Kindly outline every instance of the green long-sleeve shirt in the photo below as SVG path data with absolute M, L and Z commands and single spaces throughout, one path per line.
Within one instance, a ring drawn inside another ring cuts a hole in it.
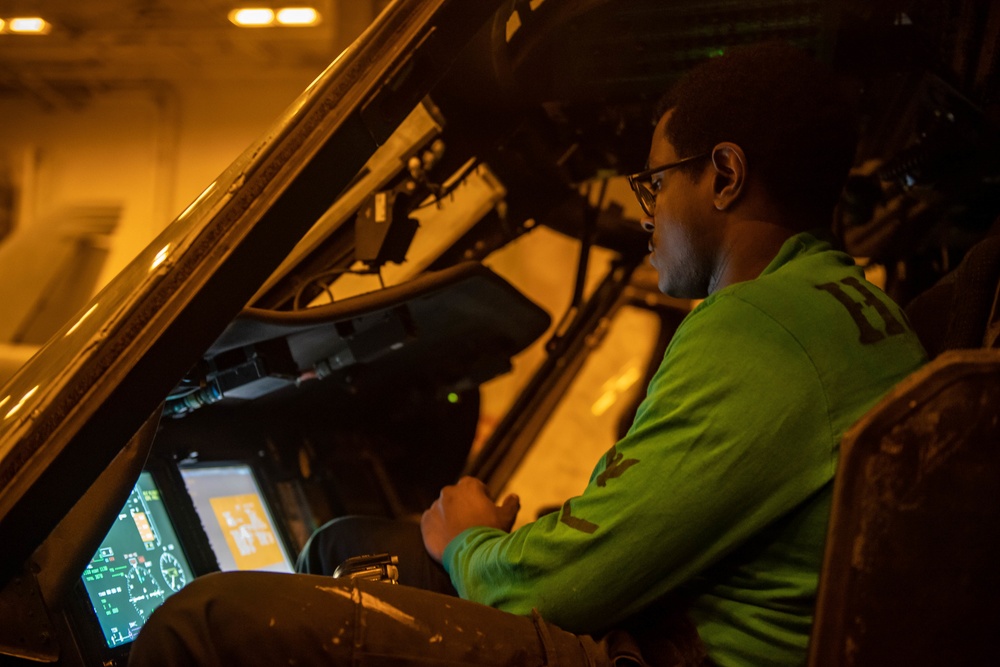
M 759 278 L 719 290 L 691 312 L 678 329 L 628 433 L 597 465 L 583 495 L 568 500 L 561 510 L 509 534 L 490 528 L 471 528 L 454 539 L 444 551 L 444 564 L 461 596 L 517 614 L 537 608 L 545 618 L 572 632 L 596 632 L 615 625 L 669 592 L 678 590 L 693 599 L 689 612 L 713 660 L 719 664 L 798 664 L 803 661 L 811 623 L 840 438 L 846 429 L 894 385 L 925 362 L 925 354 L 899 308 L 866 280 L 850 258 L 805 233 L 789 239 Z

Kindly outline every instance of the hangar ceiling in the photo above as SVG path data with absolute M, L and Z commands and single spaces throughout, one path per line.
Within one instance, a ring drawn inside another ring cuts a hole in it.
M 0 32 L 0 97 L 30 96 L 45 106 L 74 106 L 97 92 L 153 83 L 181 85 L 186 81 L 239 80 L 260 80 L 306 69 L 318 72 L 358 36 L 389 0 L 292 0 L 286 3 L 217 0 L 0 0 L 0 19 L 38 15 L 52 25 L 47 35 L 13 34 L 8 28 Z M 231 9 L 253 5 L 274 7 L 313 5 L 323 18 L 318 25 L 311 27 L 239 28 L 227 19 Z

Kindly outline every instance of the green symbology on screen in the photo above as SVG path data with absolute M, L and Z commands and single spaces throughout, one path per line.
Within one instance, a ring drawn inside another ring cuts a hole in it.
M 82 575 L 84 585 L 102 628 L 107 645 L 112 647 L 131 642 L 154 610 L 168 597 L 192 579 L 192 571 L 178 543 L 177 537 L 150 473 L 143 472 L 112 527 Z

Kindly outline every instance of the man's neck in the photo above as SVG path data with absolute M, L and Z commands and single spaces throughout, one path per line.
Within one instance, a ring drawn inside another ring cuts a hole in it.
M 758 220 L 737 220 L 727 226 L 723 246 L 709 288 L 709 294 L 740 282 L 756 279 L 773 260 L 777 255 L 784 243 L 798 232 L 787 227 L 774 223 Z

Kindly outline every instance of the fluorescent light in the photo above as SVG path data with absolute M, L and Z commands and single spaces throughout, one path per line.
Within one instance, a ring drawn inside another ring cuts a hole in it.
M 287 26 L 311 26 L 319 23 L 320 17 L 316 9 L 309 7 L 285 7 L 277 11 L 277 20 L 279 24 Z
M 301 27 L 317 25 L 321 19 L 319 12 L 314 7 L 302 6 L 290 6 L 276 10 L 264 7 L 245 7 L 232 10 L 229 14 L 229 20 L 238 26 L 245 27 L 266 27 L 276 25 L 296 27 Z
M 38 34 L 47 34 L 52 26 L 46 21 L 39 17 L 18 17 L 9 19 L 8 30 L 13 33 Z
M 235 24 L 242 27 L 257 27 L 270 26 L 274 21 L 274 10 L 267 8 L 239 8 L 230 12 L 229 17 L 230 21 Z

